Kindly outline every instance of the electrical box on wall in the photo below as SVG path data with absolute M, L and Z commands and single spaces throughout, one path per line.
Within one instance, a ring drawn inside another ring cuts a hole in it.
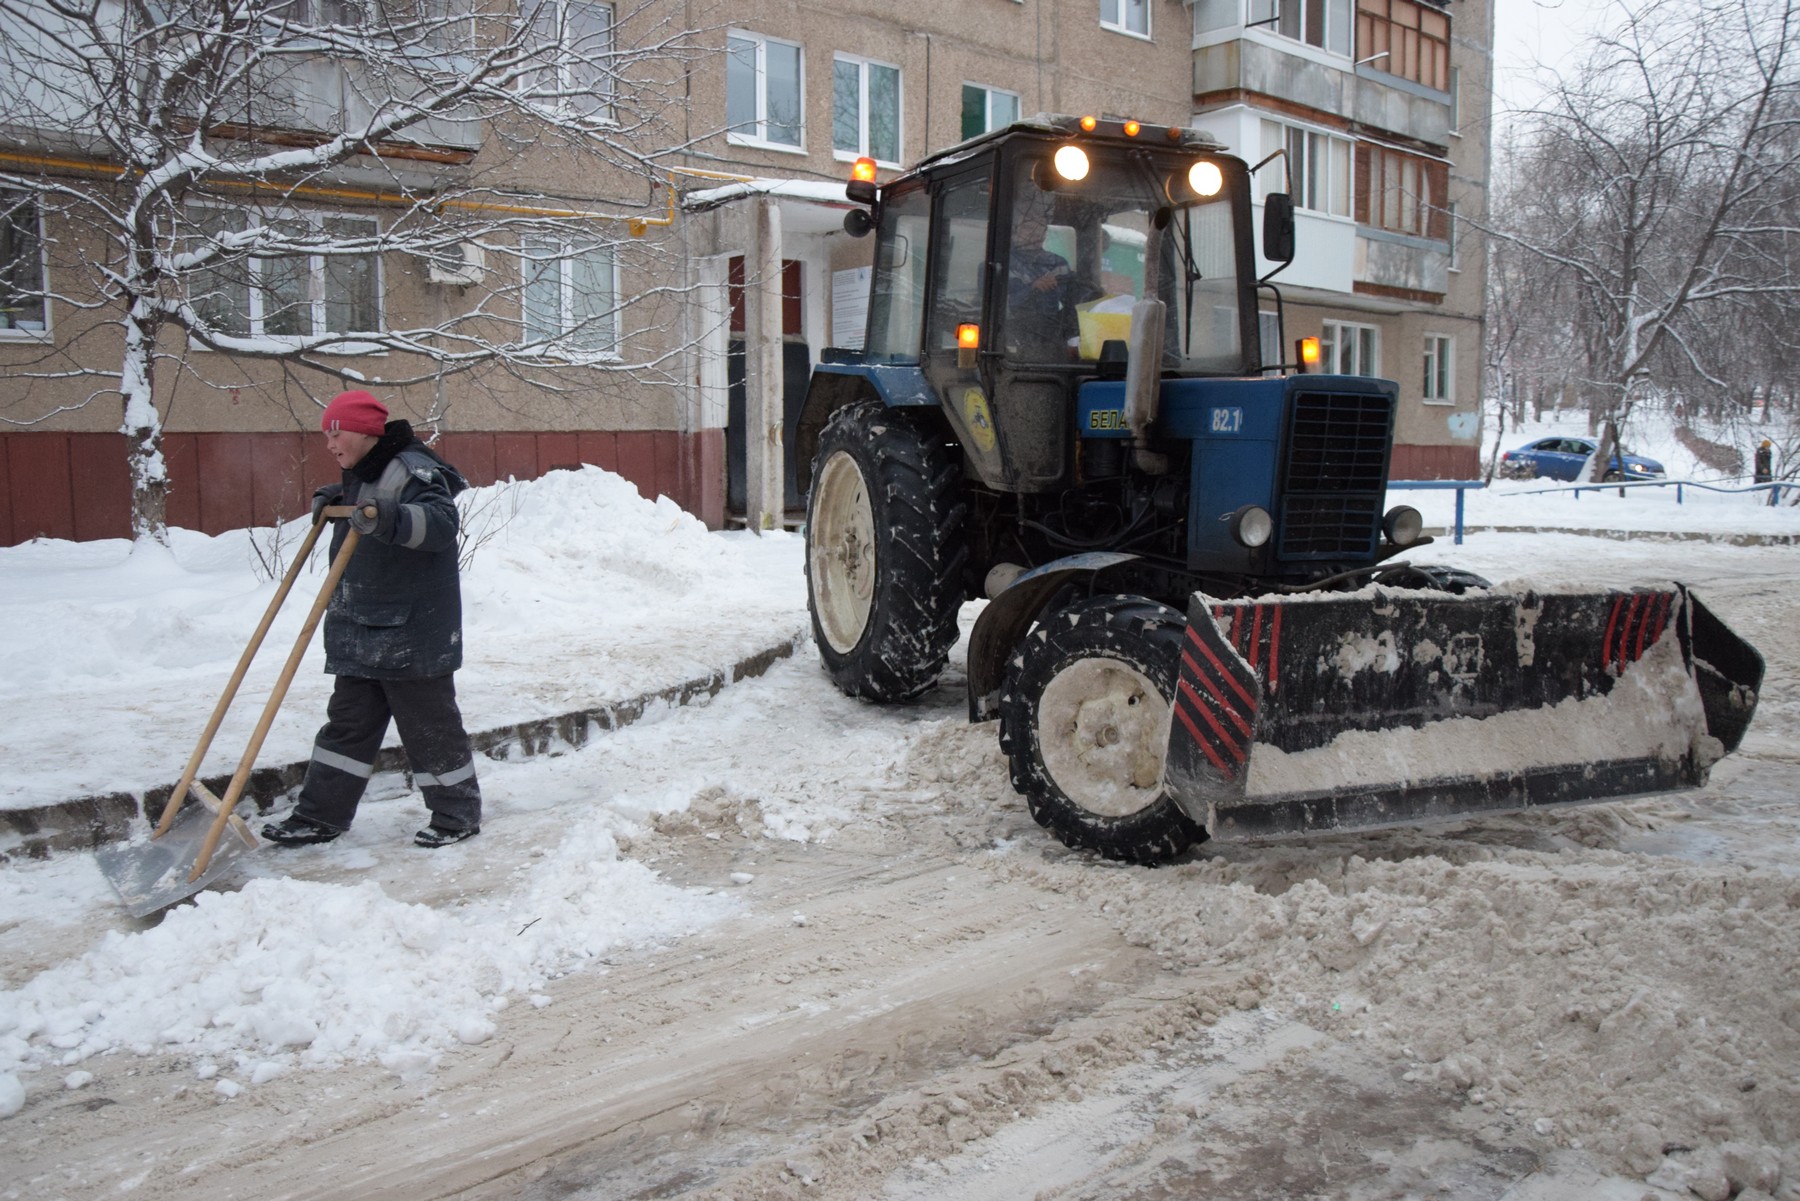
M 477 243 L 465 242 L 440 253 L 426 256 L 427 280 L 432 283 L 455 286 L 468 286 L 480 283 L 486 272 L 485 250 Z

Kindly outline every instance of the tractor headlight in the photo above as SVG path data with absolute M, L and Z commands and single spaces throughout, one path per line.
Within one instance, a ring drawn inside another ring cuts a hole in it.
M 1192 165 L 1188 173 L 1188 182 L 1194 193 L 1202 197 L 1209 198 L 1217 195 L 1223 187 L 1223 173 L 1216 163 L 1202 160 Z
M 1383 532 L 1388 541 L 1397 546 L 1408 546 L 1417 541 L 1421 535 L 1423 526 L 1421 513 L 1410 506 L 1396 506 L 1385 515 L 1383 521 Z
M 1273 518 L 1267 510 L 1255 505 L 1245 505 L 1230 516 L 1230 531 L 1233 538 L 1246 548 L 1255 549 L 1265 545 L 1273 535 Z
M 1063 179 L 1070 182 L 1077 182 L 1086 178 L 1090 168 L 1089 158 L 1081 147 L 1067 143 L 1056 150 L 1053 157 L 1053 165 L 1058 175 Z

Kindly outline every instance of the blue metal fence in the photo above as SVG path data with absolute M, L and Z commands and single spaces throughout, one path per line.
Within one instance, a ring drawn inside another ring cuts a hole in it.
M 1572 494 L 1577 500 L 1582 492 L 1674 487 L 1677 505 L 1684 503 L 1684 489 L 1692 488 L 1721 493 L 1769 493 L 1769 505 L 1780 505 L 1783 490 L 1800 490 L 1800 483 L 1787 481 L 1731 487 L 1701 483 L 1689 480 L 1654 480 L 1613 482 L 1602 484 L 1591 483 L 1534 489 L 1510 493 L 1519 496 L 1563 493 Z M 1464 539 L 1465 498 L 1467 491 L 1485 488 L 1484 480 L 1393 480 L 1388 483 L 1389 490 L 1455 490 L 1454 543 L 1460 546 Z

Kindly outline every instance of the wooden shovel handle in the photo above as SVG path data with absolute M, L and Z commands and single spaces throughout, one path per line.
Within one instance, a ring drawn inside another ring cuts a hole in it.
M 246 748 L 210 829 L 201 846 L 189 878 L 192 883 L 202 876 L 214 853 L 247 782 L 248 776 L 313 634 L 345 569 L 360 540 L 359 532 L 352 528 L 347 534 L 300 632 L 265 707 L 260 720 Z
M 186 801 L 200 766 L 250 666 L 277 614 L 284 604 L 323 527 L 323 515 L 313 524 L 293 558 L 259 624 L 246 646 L 235 669 L 218 701 L 178 783 L 168 799 L 152 838 L 162 837 L 170 828 L 180 808 Z

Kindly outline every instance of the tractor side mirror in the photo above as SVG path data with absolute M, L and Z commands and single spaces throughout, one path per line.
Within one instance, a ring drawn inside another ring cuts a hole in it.
M 1268 261 L 1286 264 L 1295 258 L 1295 211 L 1291 194 L 1275 192 L 1264 197 L 1263 230 L 1263 255 Z
M 843 227 L 846 233 L 853 238 L 859 239 L 868 235 L 875 227 L 874 217 L 867 209 L 855 208 L 845 212 Z

